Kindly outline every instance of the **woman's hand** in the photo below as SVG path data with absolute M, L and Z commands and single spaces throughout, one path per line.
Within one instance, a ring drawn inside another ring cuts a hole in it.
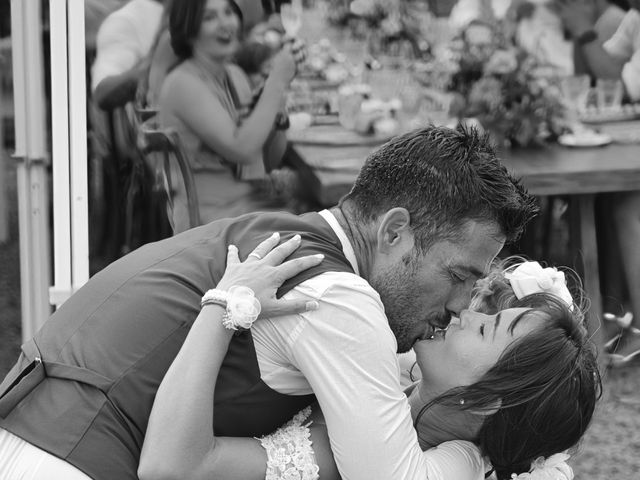
M 296 63 L 297 70 L 299 70 L 302 65 L 306 59 L 306 46 L 304 42 L 297 38 L 285 37 L 284 42 L 285 46 L 288 45 L 291 50 L 293 56 Z
M 273 59 L 272 64 L 271 75 L 282 82 L 287 85 L 292 81 L 299 67 L 306 60 L 306 49 L 304 44 L 300 41 L 296 39 L 289 39 L 284 42 L 283 46 Z
M 299 247 L 301 239 L 298 235 L 278 246 L 281 237 L 277 232 L 262 242 L 252 251 L 244 262 L 240 261 L 237 248 L 233 244 L 229 246 L 225 273 L 216 288 L 226 290 L 233 286 L 243 286 L 251 288 L 261 305 L 260 317 L 270 317 L 304 312 L 317 309 L 318 305 L 316 301 L 296 300 L 289 301 L 276 298 L 277 289 L 288 279 L 307 269 L 319 264 L 325 258 L 322 254 L 306 256 L 285 262 L 283 261 Z

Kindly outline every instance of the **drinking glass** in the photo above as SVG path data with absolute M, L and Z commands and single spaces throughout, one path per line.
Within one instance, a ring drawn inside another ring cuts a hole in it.
M 562 96 L 561 101 L 565 108 L 565 119 L 568 123 L 570 129 L 577 132 L 583 128 L 580 117 L 581 113 L 586 111 L 590 90 L 591 80 L 588 75 L 579 75 L 577 76 L 569 76 L 559 78 L 559 85 Z
M 285 3 L 281 5 L 280 16 L 283 27 L 287 35 L 291 37 L 295 37 L 302 25 L 303 8 L 302 4 L 302 0 L 291 0 L 291 4 Z
M 621 105 L 623 93 L 623 89 L 621 81 L 618 79 L 598 79 L 596 83 L 597 106 L 601 110 L 617 110 Z
M 371 91 L 369 86 L 364 84 L 344 84 L 338 91 L 338 118 L 341 125 L 348 130 L 354 129 L 363 102 L 366 97 L 370 96 Z
M 577 76 L 571 76 L 563 77 L 560 81 L 561 90 L 568 107 L 575 113 L 582 111 L 586 108 L 587 99 L 590 87 L 590 77 L 587 75 L 579 75 Z

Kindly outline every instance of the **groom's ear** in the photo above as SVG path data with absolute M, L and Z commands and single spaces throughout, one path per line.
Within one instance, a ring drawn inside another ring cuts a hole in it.
M 395 251 L 401 254 L 403 254 L 413 248 L 414 244 L 414 236 L 410 221 L 410 214 L 405 208 L 397 207 L 388 211 L 381 217 L 378 228 L 377 235 L 377 242 L 380 253 L 389 254 Z

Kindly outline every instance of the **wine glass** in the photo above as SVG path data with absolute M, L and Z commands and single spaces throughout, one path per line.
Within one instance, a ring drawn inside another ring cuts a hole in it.
M 291 4 L 285 3 L 281 5 L 280 15 L 282 24 L 285 31 L 289 37 L 295 37 L 302 25 L 302 19 L 303 11 L 302 0 L 291 0 Z
M 560 87 L 563 97 L 563 102 L 565 106 L 568 119 L 573 128 L 580 129 L 580 113 L 585 110 L 590 88 L 590 79 L 588 75 L 575 75 L 560 78 Z

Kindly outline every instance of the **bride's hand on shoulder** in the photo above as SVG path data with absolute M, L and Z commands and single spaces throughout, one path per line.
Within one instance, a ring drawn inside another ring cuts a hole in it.
M 304 312 L 318 309 L 317 301 L 276 299 L 276 293 L 279 287 L 287 280 L 308 269 L 321 263 L 325 255 L 320 254 L 311 255 L 285 261 L 300 245 L 300 235 L 296 235 L 280 245 L 280 234 L 276 233 L 259 244 L 248 256 L 244 262 L 240 261 L 237 247 L 230 245 L 228 249 L 226 270 L 216 288 L 226 290 L 234 286 L 248 287 L 253 291 L 261 306 L 260 317 L 270 317 Z

